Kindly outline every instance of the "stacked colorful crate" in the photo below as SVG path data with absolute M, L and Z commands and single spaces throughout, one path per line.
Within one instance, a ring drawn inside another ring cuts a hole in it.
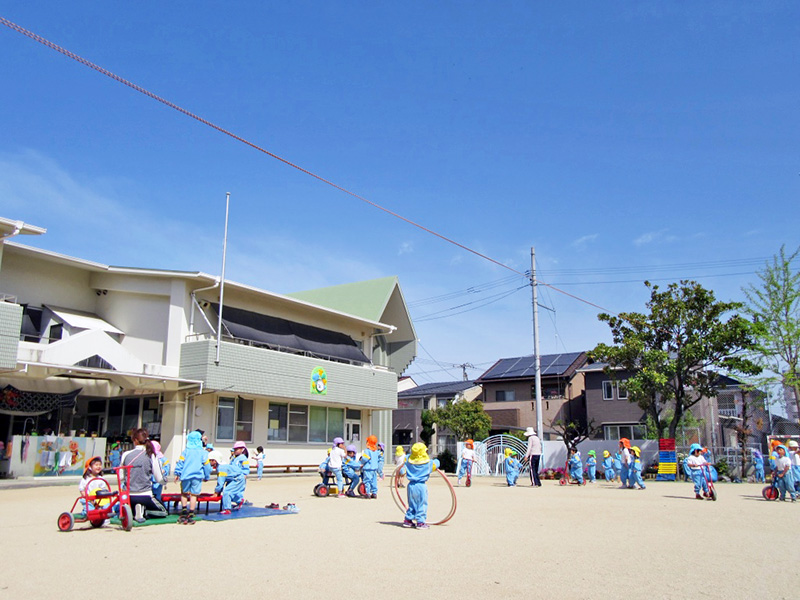
M 677 472 L 677 456 L 675 444 L 675 439 L 669 438 L 659 440 L 659 467 L 656 479 L 664 481 L 675 481 Z

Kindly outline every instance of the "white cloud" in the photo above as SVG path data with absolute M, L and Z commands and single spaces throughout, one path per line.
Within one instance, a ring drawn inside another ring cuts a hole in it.
M 122 180 L 79 179 L 50 158 L 31 150 L 16 155 L 0 154 L 0 197 L 3 217 L 23 220 L 30 224 L 47 228 L 46 235 L 23 239 L 21 243 L 111 265 L 199 271 L 217 275 L 221 270 L 224 210 L 211 217 L 202 214 L 184 215 L 180 219 L 172 218 L 152 208 L 153 204 L 139 201 L 143 193 L 134 182 Z M 354 272 L 361 279 L 384 276 L 377 267 L 316 246 L 307 239 L 297 239 L 271 231 L 269 235 L 243 235 L 235 231 L 229 231 L 226 278 L 280 293 L 286 293 L 352 281 Z
M 633 241 L 633 245 L 640 246 L 650 244 L 654 244 L 673 243 L 679 240 L 678 236 L 667 233 L 667 230 L 659 230 L 661 231 L 656 231 L 644 233 Z
M 398 251 L 398 255 L 402 255 L 412 253 L 414 250 L 414 246 L 412 242 L 405 241 L 401 243 Z
M 591 242 L 593 242 L 598 238 L 599 234 L 591 234 L 583 236 L 575 240 L 571 244 L 571 246 L 576 247 L 583 247 L 587 245 Z

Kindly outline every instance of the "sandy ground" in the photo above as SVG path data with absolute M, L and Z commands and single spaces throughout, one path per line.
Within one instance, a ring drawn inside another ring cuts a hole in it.
M 549 480 L 538 490 L 527 486 L 508 488 L 499 478 L 477 478 L 471 488 L 457 487 L 458 512 L 448 524 L 421 531 L 401 528 L 402 514 L 391 498 L 387 477 L 377 500 L 317 498 L 311 494 L 317 475 L 270 476 L 249 483 L 247 497 L 257 505 L 295 501 L 301 514 L 218 522 L 200 522 L 192 526 L 166 525 L 139 528 L 127 533 L 114 527 L 60 533 L 56 527 L 57 516 L 72 505 L 77 487 L 41 487 L 26 489 L 0 489 L 0 537 L 3 543 L 0 598 L 95 598 L 107 596 L 170 598 L 201 597 L 232 598 L 456 598 L 466 600 L 481 598 L 752 598 L 788 598 L 799 584 L 800 503 L 770 502 L 760 499 L 760 484 L 719 484 L 719 501 L 694 501 L 690 483 L 650 482 L 646 491 L 621 490 L 607 484 L 561 487 Z M 431 484 L 431 520 L 442 517 L 451 502 L 443 480 Z

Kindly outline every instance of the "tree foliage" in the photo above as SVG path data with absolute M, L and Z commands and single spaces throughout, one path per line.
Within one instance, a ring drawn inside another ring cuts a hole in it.
M 482 401 L 462 401 L 456 402 L 448 401 L 444 407 L 439 408 L 428 411 L 431 421 L 439 428 L 445 428 L 449 430 L 460 440 L 465 440 L 469 438 L 480 440 L 488 436 L 492 424 L 490 416 L 484 411 Z
M 575 447 L 581 442 L 592 436 L 599 431 L 599 427 L 595 426 L 593 421 L 588 423 L 581 421 L 567 421 L 559 419 L 551 422 L 549 425 L 551 429 L 555 431 L 561 436 L 563 441 L 567 448 L 568 454 L 570 448 Z
M 757 273 L 761 283 L 757 286 L 750 284 L 743 291 L 748 301 L 745 310 L 755 321 L 756 350 L 757 360 L 769 374 L 761 380 L 767 383 L 778 383 L 793 391 L 795 400 L 800 415 L 800 270 L 792 270 L 792 263 L 800 254 L 800 248 L 787 257 L 783 245 L 779 253 Z
M 632 373 L 624 383 L 630 401 L 639 404 L 662 437 L 665 429 L 673 439 L 686 412 L 703 398 L 715 395 L 720 373 L 753 375 L 761 370 L 746 354 L 754 348 L 752 323 L 737 314 L 727 315 L 742 308 L 742 303 L 717 301 L 713 292 L 693 281 L 683 281 L 671 284 L 664 290 L 646 281 L 651 296 L 646 305 L 648 313 L 599 314 L 598 318 L 610 325 L 614 345 L 599 344 L 591 353 L 592 358 L 609 364 L 608 372 L 612 377 L 618 367 Z M 665 414 L 666 407 L 672 411 L 670 415 Z

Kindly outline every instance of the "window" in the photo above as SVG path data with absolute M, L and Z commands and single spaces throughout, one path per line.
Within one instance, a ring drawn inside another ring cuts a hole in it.
M 234 437 L 234 425 L 235 403 L 235 399 L 226 399 L 220 398 L 218 402 L 218 407 L 216 437 L 218 440 L 233 441 Z
M 308 407 L 299 405 L 289 405 L 288 433 L 288 442 L 306 442 L 308 439 Z
M 287 437 L 287 429 L 288 405 L 284 404 L 277 404 L 270 402 L 269 406 L 268 425 L 268 441 L 286 441 Z
M 336 437 L 342 437 L 344 433 L 345 413 L 344 409 L 302 405 L 296 404 L 283 404 L 269 403 L 268 441 L 303 443 L 329 443 Z
M 628 400 L 628 393 L 625 381 L 621 381 L 617 383 L 617 396 L 619 400 Z
M 608 380 L 604 380 L 602 383 L 603 395 L 603 400 L 613 400 L 614 396 L 614 386 L 612 381 Z
M 218 398 L 216 439 L 223 441 L 243 441 L 248 442 L 252 441 L 253 404 L 253 400 L 237 397 L 239 398 Z
M 515 401 L 515 390 L 496 390 L 495 393 L 495 402 L 510 402 Z
M 604 439 L 609 440 L 618 440 L 622 438 L 635 439 L 645 439 L 646 435 L 646 426 L 639 424 L 625 424 L 621 425 L 604 425 Z

